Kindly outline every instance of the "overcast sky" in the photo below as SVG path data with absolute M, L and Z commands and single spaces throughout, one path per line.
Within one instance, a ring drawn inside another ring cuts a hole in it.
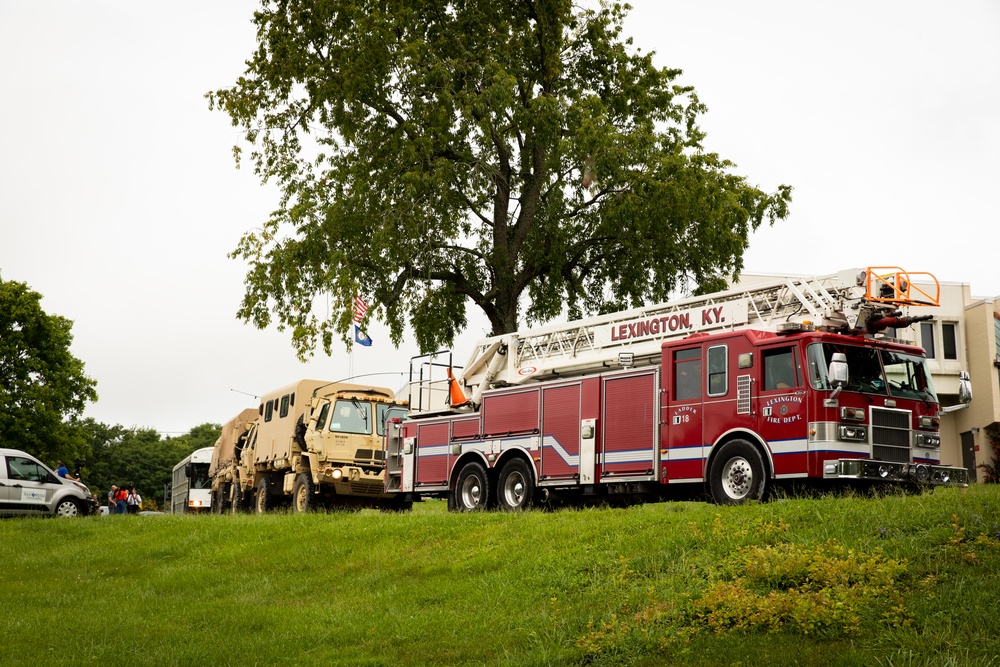
M 203 422 L 223 422 L 257 401 L 251 397 L 306 377 L 337 381 L 353 373 L 390 373 L 369 380 L 398 389 L 416 348 L 411 336 L 400 351 L 391 347 L 385 327 L 371 327 L 374 346 L 298 362 L 285 333 L 258 330 L 235 319 L 246 267 L 227 257 L 244 231 L 259 225 L 276 205 L 276 193 L 260 185 L 248 168 L 236 171 L 230 149 L 239 138 L 224 113 L 209 111 L 203 93 L 233 84 L 256 45 L 250 0 L 179 0 L 168 4 L 116 0 L 0 0 L 0 278 L 27 283 L 42 295 L 44 311 L 74 320 L 72 350 L 97 382 L 100 400 L 85 412 L 102 423 L 155 428 L 163 434 L 182 433 Z M 784 182 L 795 187 L 790 218 L 753 235 L 744 272 L 823 274 L 870 264 L 933 272 L 941 281 L 970 283 L 974 296 L 1000 296 L 1000 3 L 995 0 L 802 2 L 795 0 L 635 0 L 626 28 L 642 51 L 656 50 L 658 64 L 684 70 L 682 82 L 694 86 L 709 111 L 702 119 L 707 148 L 739 164 L 736 171 L 769 192 Z M 462 364 L 484 327 L 478 323 L 455 345 L 456 364 Z

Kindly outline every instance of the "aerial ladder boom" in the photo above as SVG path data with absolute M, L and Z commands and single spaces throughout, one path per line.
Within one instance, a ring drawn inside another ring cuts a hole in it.
M 468 407 L 477 408 L 487 388 L 598 371 L 603 368 L 623 368 L 658 363 L 662 342 L 700 332 L 718 332 L 749 327 L 773 331 L 805 323 L 827 331 L 875 334 L 873 327 L 904 326 L 926 318 L 904 318 L 898 309 L 905 306 L 938 305 L 940 290 L 938 282 L 930 273 L 908 273 L 897 267 L 870 267 L 866 269 L 851 269 L 824 276 L 778 278 L 747 286 L 645 307 L 481 339 L 476 345 L 457 381 L 464 389 Z M 914 285 L 917 279 L 924 288 Z M 450 409 L 457 407 L 452 399 Z

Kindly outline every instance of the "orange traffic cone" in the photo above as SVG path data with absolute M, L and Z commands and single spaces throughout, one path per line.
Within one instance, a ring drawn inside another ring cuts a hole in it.
M 449 380 L 449 403 L 453 408 L 466 403 L 467 399 L 459 383 L 450 369 L 447 369 L 447 373 Z

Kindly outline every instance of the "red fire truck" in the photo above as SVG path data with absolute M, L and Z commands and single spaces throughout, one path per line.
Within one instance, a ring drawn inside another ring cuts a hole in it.
M 826 480 L 833 483 L 967 485 L 967 470 L 940 464 L 939 404 L 921 348 L 897 338 L 907 326 L 931 316 L 903 316 L 912 306 L 937 305 L 941 289 L 933 276 L 892 267 L 873 267 L 818 277 L 785 279 L 660 305 L 481 340 L 456 379 L 447 352 L 415 358 L 411 367 L 409 416 L 390 431 L 386 444 L 387 490 L 418 496 L 448 497 L 451 510 L 470 511 L 494 507 L 513 511 L 534 505 L 597 501 L 618 504 L 706 492 L 715 503 L 734 504 L 761 499 L 780 480 Z M 966 373 L 960 382 L 963 401 L 972 399 Z

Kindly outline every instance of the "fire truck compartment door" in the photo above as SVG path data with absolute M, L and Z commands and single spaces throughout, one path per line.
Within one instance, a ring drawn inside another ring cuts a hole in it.
M 414 488 L 415 454 L 416 447 L 414 438 L 410 437 L 404 439 L 402 459 L 402 471 L 401 488 L 402 492 L 412 492 Z
M 596 419 L 585 419 L 581 421 L 581 438 L 579 470 L 581 484 L 592 484 L 595 482 L 596 456 Z

